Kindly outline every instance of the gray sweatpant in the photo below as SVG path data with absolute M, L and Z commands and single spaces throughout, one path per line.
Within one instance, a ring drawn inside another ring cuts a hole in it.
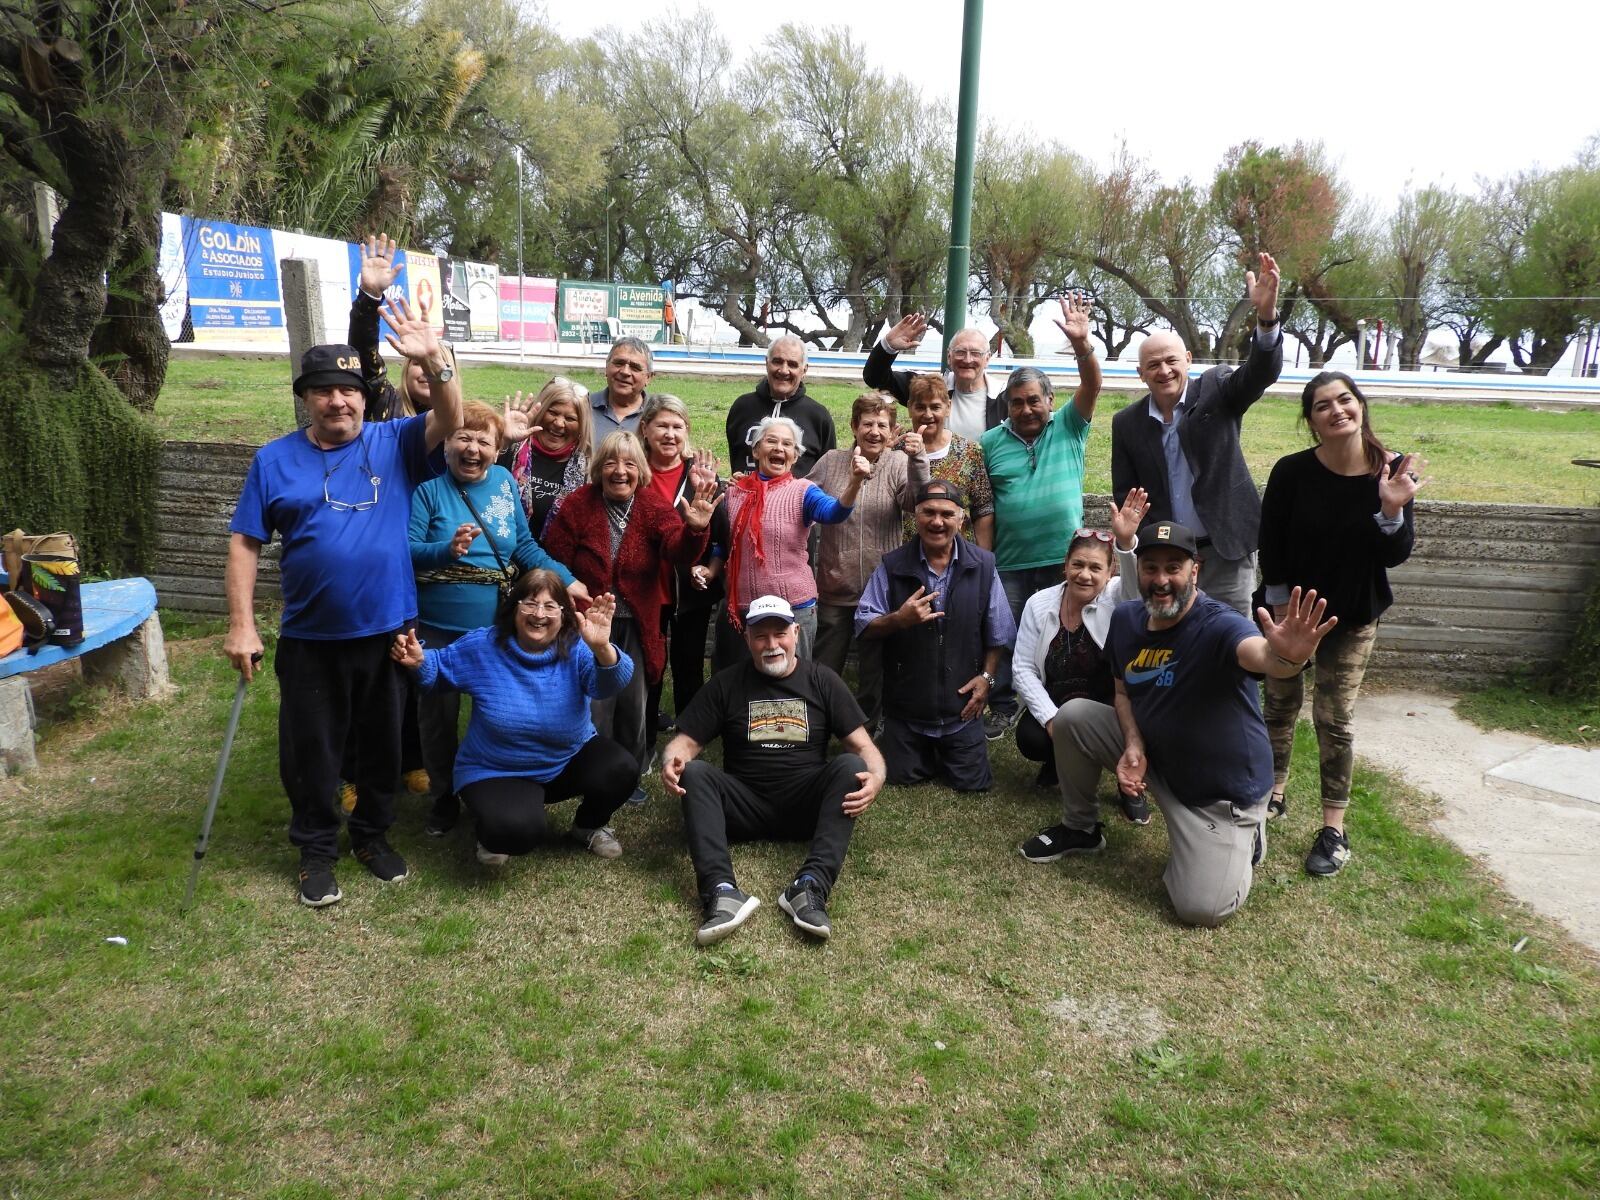
M 1265 802 L 1245 809 L 1225 799 L 1194 807 L 1179 802 L 1159 773 L 1146 769 L 1146 789 L 1162 811 L 1169 835 L 1170 857 L 1162 877 L 1180 923 L 1216 927 L 1233 915 L 1246 901 L 1252 882 L 1252 862 L 1258 837 L 1265 854 Z M 1120 725 L 1113 706 L 1077 698 L 1062 706 L 1052 724 L 1052 737 L 1063 802 L 1063 824 L 1077 830 L 1092 831 L 1098 819 L 1096 788 L 1102 768 L 1114 771 L 1125 747 Z

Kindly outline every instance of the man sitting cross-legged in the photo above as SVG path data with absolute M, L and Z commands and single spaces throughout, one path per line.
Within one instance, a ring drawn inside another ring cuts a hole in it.
M 832 932 L 826 905 L 844 859 L 857 817 L 870 805 L 885 781 L 884 761 L 865 731 L 865 717 L 840 677 L 823 665 L 797 657 L 798 633 L 792 608 L 778 596 L 761 596 L 745 612 L 745 638 L 751 659 L 715 674 L 678 718 L 679 733 L 665 748 L 661 773 L 666 789 L 681 797 L 686 836 L 705 916 L 695 941 L 708 946 L 730 935 L 760 904 L 738 888 L 729 853 L 730 840 L 810 840 L 810 850 L 794 880 L 777 900 L 801 931 L 824 940 Z M 724 768 L 697 759 L 705 745 L 720 735 L 724 742 Z M 830 759 L 826 751 L 831 737 L 839 737 L 847 752 Z

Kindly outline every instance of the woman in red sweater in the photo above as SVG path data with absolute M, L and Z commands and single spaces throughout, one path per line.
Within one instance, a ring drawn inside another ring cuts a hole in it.
M 661 679 L 667 654 L 659 617 L 664 600 L 660 563 L 692 564 L 704 550 L 716 500 L 714 481 L 692 480 L 692 501 L 679 512 L 649 486 L 652 477 L 644 447 L 633 432 L 620 431 L 607 435 L 595 452 L 589 483 L 561 499 L 551 515 L 542 540 L 548 552 L 566 565 L 594 596 L 609 591 L 618 598 L 612 641 L 642 667 L 618 697 L 594 703 L 593 721 L 597 729 L 633 754 L 643 772 L 649 761 L 646 700 L 649 685 Z M 630 802 L 643 803 L 644 793 L 637 788 Z

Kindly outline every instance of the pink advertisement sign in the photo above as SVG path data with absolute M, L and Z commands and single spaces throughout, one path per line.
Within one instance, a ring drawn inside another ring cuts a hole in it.
M 500 315 L 499 328 L 501 341 L 552 342 L 557 338 L 556 313 L 557 281 L 552 278 L 523 277 L 519 283 L 518 277 L 501 275 L 499 279 Z M 522 331 L 519 339 L 519 306 L 521 311 Z

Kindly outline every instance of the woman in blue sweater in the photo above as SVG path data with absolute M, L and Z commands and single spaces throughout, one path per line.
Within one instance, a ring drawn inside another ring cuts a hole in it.
M 552 570 L 538 569 L 522 574 L 496 612 L 493 627 L 474 630 L 444 648 L 425 650 L 413 632 L 396 637 L 391 655 L 416 673 L 424 692 L 446 687 L 473 696 L 468 729 L 454 763 L 453 787 L 476 818 L 479 862 L 501 866 L 511 854 L 526 854 L 543 839 L 546 829 L 545 806 L 582 795 L 568 838 L 603 858 L 617 858 L 623 850 L 607 822 L 632 792 L 640 776 L 635 759 L 617 743 L 596 733 L 588 702 L 616 696 L 630 680 L 636 666 L 610 642 L 615 600 L 609 593 L 599 597 L 580 616 L 565 583 Z
M 495 617 L 501 586 L 519 571 L 547 568 L 573 589 L 578 602 L 587 602 L 588 594 L 565 567 L 545 553 L 531 533 L 512 475 L 496 462 L 502 430 L 502 418 L 488 405 L 471 401 L 463 406 L 462 425 L 443 443 L 447 472 L 424 483 L 414 491 L 409 536 L 418 596 L 418 635 L 423 645 L 442 649 L 469 631 L 491 624 Z M 418 718 L 423 764 L 428 774 L 431 806 L 425 828 L 431 836 L 444 836 L 457 822 L 459 805 L 449 782 L 456 754 L 460 693 L 443 687 L 418 699 Z
M 1337 619 L 1337 628 L 1316 648 L 1313 720 L 1320 756 L 1322 826 L 1304 864 L 1309 874 L 1332 875 L 1351 858 L 1343 821 L 1350 797 L 1353 758 L 1352 713 L 1381 618 L 1393 600 L 1386 571 L 1406 561 L 1414 541 L 1413 497 L 1422 485 L 1423 459 L 1387 451 L 1372 429 L 1366 400 L 1350 376 L 1331 370 L 1311 378 L 1302 394 L 1302 416 L 1316 444 L 1312 448 L 1280 459 L 1271 472 L 1262 503 L 1259 556 L 1266 602 L 1281 621 L 1292 587 L 1310 590 L 1327 602 L 1326 616 Z M 1273 750 L 1275 783 L 1268 807 L 1268 818 L 1282 815 L 1288 806 L 1284 790 L 1304 688 L 1303 673 L 1286 679 L 1266 678 L 1264 714 Z

